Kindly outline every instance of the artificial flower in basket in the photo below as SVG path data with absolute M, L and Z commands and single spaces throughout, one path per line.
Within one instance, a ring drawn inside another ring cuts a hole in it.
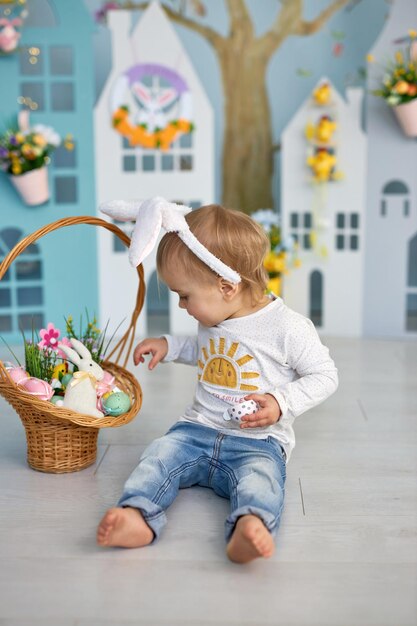
M 42 204 L 49 199 L 49 195 L 47 171 L 47 166 L 50 162 L 50 155 L 61 143 L 61 137 L 53 128 L 40 124 L 29 127 L 26 117 L 20 115 L 18 124 L 12 125 L 0 135 L 0 168 L 8 175 L 10 180 L 20 194 L 25 203 L 30 206 Z M 68 149 L 74 148 L 71 139 L 68 135 L 63 145 Z M 20 113 L 27 114 L 25 110 Z
M 67 336 L 61 337 L 61 332 L 51 323 L 41 330 L 35 342 L 35 334 L 32 330 L 32 340 L 27 340 L 24 336 L 25 366 L 23 367 L 15 356 L 18 366 L 7 363 L 6 368 L 9 375 L 21 390 L 39 399 L 53 403 L 58 408 L 63 407 L 96 418 L 121 415 L 130 409 L 131 401 L 130 396 L 118 388 L 113 375 L 101 367 L 108 347 L 112 338 L 104 345 L 107 326 L 103 333 L 96 326 L 97 322 L 95 318 L 90 322 L 87 313 L 87 325 L 83 330 L 81 321 L 79 334 L 75 333 L 72 317 L 66 319 L 66 328 Z
M 141 406 L 141 389 L 135 378 L 127 371 L 108 360 L 103 361 L 108 345 L 104 348 L 104 333 L 98 330 L 94 319 L 76 336 L 71 318 L 67 319 L 67 336 L 61 336 L 61 332 L 51 323 L 37 335 L 33 330 L 31 341 L 24 338 L 25 364 L 21 365 L 13 351 L 9 348 L 17 364 L 0 361 L 0 394 L 11 404 L 18 414 L 26 431 L 28 464 L 34 469 L 45 472 L 60 473 L 78 471 L 94 463 L 97 455 L 97 438 L 99 429 L 107 427 L 118 427 L 128 423 L 135 417 Z
M 405 134 L 410 137 L 417 137 L 417 31 L 410 29 L 409 34 L 410 45 L 407 50 L 403 51 L 398 50 L 395 54 L 394 60 L 389 61 L 385 69 L 385 73 L 382 79 L 382 86 L 372 91 L 373 95 L 382 97 L 394 112 Z M 374 56 L 368 55 L 367 59 L 370 63 L 374 62 Z
M 263 227 L 270 241 L 270 251 L 265 258 L 264 265 L 268 273 L 269 280 L 267 286 L 267 291 L 276 295 L 281 295 L 282 287 L 282 276 L 289 273 L 289 267 L 299 267 L 301 263 L 298 257 L 298 245 L 291 236 L 282 241 L 281 228 L 279 222 L 279 215 L 274 211 L 270 209 L 259 209 L 250 216 Z

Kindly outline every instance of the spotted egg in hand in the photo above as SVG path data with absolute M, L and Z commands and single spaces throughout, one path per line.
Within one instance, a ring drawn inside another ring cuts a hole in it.
M 224 412 L 223 418 L 227 421 L 233 420 L 234 421 L 240 422 L 243 416 L 252 414 L 256 413 L 260 409 L 259 404 L 252 400 L 247 400 L 231 407 Z

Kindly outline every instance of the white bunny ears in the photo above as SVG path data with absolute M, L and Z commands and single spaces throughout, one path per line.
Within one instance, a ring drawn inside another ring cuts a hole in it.
M 192 233 L 185 219 L 184 215 L 191 211 L 190 207 L 169 202 L 161 197 L 157 197 L 142 201 L 128 201 L 120 200 L 102 203 L 99 208 L 105 214 L 117 220 L 124 221 L 136 221 L 132 236 L 129 251 L 129 260 L 134 267 L 138 266 L 150 253 L 156 244 L 161 228 L 169 232 L 175 232 L 192 252 L 218 275 L 236 285 L 241 281 L 240 275 L 211 253 Z

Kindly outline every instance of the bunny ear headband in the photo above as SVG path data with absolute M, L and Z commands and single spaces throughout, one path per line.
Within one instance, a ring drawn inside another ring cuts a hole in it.
M 188 207 L 169 202 L 161 197 L 140 201 L 126 201 L 120 200 L 102 203 L 99 208 L 105 214 L 117 220 L 124 221 L 135 221 L 129 252 L 130 263 L 136 268 L 150 253 L 156 244 L 161 228 L 168 232 L 175 232 L 192 252 L 218 275 L 230 282 L 236 284 L 241 281 L 240 275 L 211 253 L 192 233 L 186 221 L 184 216 L 192 210 Z

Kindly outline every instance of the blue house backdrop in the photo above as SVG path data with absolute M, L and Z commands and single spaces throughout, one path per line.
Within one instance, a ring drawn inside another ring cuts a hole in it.
M 83 215 L 95 215 L 95 202 L 92 115 L 94 103 L 94 75 L 92 45 L 93 21 L 83 2 L 48 2 L 44 0 L 31 0 L 28 5 L 29 15 L 22 30 L 19 52 L 1 58 L 0 71 L 2 88 L 1 109 L 2 126 L 8 125 L 21 107 L 21 99 L 33 107 L 30 118 L 31 124 L 44 124 L 52 127 L 63 137 L 69 133 L 74 137 L 75 149 L 69 152 L 62 145 L 54 152 L 49 169 L 50 200 L 42 206 L 29 207 L 24 204 L 4 174 L 0 173 L 0 258 L 4 257 L 19 240 L 46 224 L 64 217 Z M 63 316 L 73 315 L 76 321 L 86 306 L 91 314 L 97 310 L 96 226 L 80 225 L 58 230 L 40 239 L 17 258 L 0 284 L 0 333 L 8 341 L 21 341 L 20 328 L 30 337 L 32 326 L 42 329 L 50 320 L 59 328 L 64 329 Z

